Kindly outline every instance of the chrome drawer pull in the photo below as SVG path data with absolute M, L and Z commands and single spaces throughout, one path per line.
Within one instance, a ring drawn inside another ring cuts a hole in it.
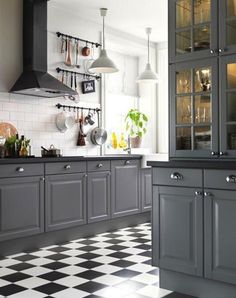
M 65 169 L 68 170 L 72 169 L 71 168 L 71 165 L 65 165 Z
M 24 172 L 24 168 L 23 167 L 19 167 L 15 170 L 20 173 Z
M 236 176 L 234 175 L 230 175 L 226 177 L 226 182 L 229 183 L 236 183 Z
M 103 166 L 103 164 L 101 163 L 97 165 L 98 168 L 102 168 Z
M 176 172 L 174 173 L 172 173 L 170 177 L 172 180 L 182 180 L 183 178 L 183 177 L 180 173 Z

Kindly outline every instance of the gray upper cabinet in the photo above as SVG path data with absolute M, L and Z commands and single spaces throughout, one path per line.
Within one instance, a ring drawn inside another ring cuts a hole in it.
M 162 269 L 166 269 L 198 276 L 203 276 L 203 198 L 200 193 L 202 189 L 167 187 L 154 186 L 153 207 L 153 255 L 154 265 L 158 266 Z
M 110 171 L 106 171 L 104 172 L 96 171 L 98 172 L 94 172 L 88 173 L 88 194 L 87 198 L 88 214 L 88 221 L 89 223 L 103 220 L 111 218 L 110 217 L 110 202 L 111 198 L 110 191 L 111 186 L 110 185 L 110 179 L 111 175 Z
M 205 204 L 205 270 L 206 278 L 236 284 L 236 239 L 235 235 L 236 217 L 236 192 L 234 191 L 206 189 Z
M 217 21 L 218 11 L 217 12 L 218 0 L 204 0 L 200 1 L 196 0 L 169 0 L 169 61 L 172 63 L 187 60 L 199 59 L 218 55 L 218 38 L 216 29 L 218 25 Z
M 0 179 L 0 241 L 13 239 L 26 236 L 29 236 L 40 233 L 44 231 L 44 184 L 43 177 L 34 176 L 36 177 L 24 177 Z
M 236 2 L 233 0 L 219 0 L 219 54 L 221 55 L 234 54 L 236 51 Z
M 218 66 L 217 58 L 211 58 L 207 59 L 177 63 L 170 65 L 170 158 L 193 157 L 200 158 L 204 157 L 212 158 L 217 157 L 218 147 Z
M 236 55 L 230 55 L 228 56 L 221 57 L 220 62 L 220 80 L 221 84 L 220 93 L 220 156 L 225 158 L 229 158 L 236 157 Z
M 87 175 L 84 173 L 75 173 L 77 174 L 56 175 L 46 176 L 45 204 L 46 216 L 46 231 L 51 231 L 66 228 L 72 227 L 86 223 L 86 183 Z
M 113 218 L 137 213 L 140 212 L 140 199 L 139 192 L 140 194 L 139 178 L 140 160 L 117 160 L 111 162 L 111 171 L 112 175 L 111 190 L 111 194 L 112 198 L 111 203 L 112 216 Z
M 152 170 L 148 168 L 143 168 L 145 169 L 141 169 L 140 174 L 141 172 L 141 207 L 143 212 L 151 210 L 152 196 Z

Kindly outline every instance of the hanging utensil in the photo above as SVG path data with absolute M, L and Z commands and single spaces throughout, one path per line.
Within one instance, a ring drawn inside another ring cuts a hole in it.
M 80 68 L 81 67 L 79 63 L 79 42 L 80 41 L 76 40 L 76 46 L 75 44 L 76 48 L 76 52 L 75 50 L 76 55 L 75 59 L 76 58 L 75 60 L 76 62 L 75 63 L 75 67 Z
M 99 111 L 97 109 L 97 113 L 98 127 L 94 128 L 91 132 L 90 138 L 92 143 L 96 145 L 102 146 L 106 141 L 107 139 L 107 131 L 104 129 L 100 127 Z
M 70 73 L 71 79 L 70 86 L 72 90 L 73 88 L 73 73 Z
M 65 39 L 62 35 L 61 42 L 61 54 L 65 53 L 65 44 L 66 46 L 65 42 Z
M 95 74 L 95 73 L 90 71 L 90 68 L 94 61 L 95 61 L 94 56 L 94 45 L 92 44 L 90 59 L 86 60 L 84 60 L 84 68 L 86 72 L 86 73 L 91 74 Z
M 65 76 L 64 72 L 65 71 L 62 72 L 61 83 L 64 84 L 64 74 Z
M 81 109 L 81 116 L 79 120 L 79 130 L 77 142 L 77 146 L 84 146 L 86 145 L 85 140 L 86 135 L 84 134 L 83 129 L 83 109 Z
M 90 55 L 90 48 L 88 46 L 86 41 L 86 46 L 82 48 L 82 55 L 86 57 Z
M 68 41 L 67 39 L 67 55 L 66 59 L 65 64 L 66 65 L 69 67 L 72 67 L 72 62 L 71 53 L 72 43 L 70 38 Z

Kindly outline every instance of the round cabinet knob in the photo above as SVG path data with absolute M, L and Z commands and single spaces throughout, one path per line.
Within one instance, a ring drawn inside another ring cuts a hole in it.
M 195 196 L 202 196 L 202 192 L 200 191 L 195 191 Z
M 219 51 L 219 53 L 223 53 L 226 52 L 226 48 L 220 48 Z
M 216 50 L 214 49 L 210 49 L 210 53 L 213 54 L 217 53 L 216 52 Z
M 218 155 L 218 152 L 213 151 L 212 150 L 211 155 L 214 156 Z
M 227 153 L 222 151 L 218 154 L 221 156 L 223 156 L 227 155 Z
M 211 197 L 212 195 L 212 193 L 208 192 L 204 192 L 204 197 Z
M 103 166 L 103 164 L 101 163 L 97 165 L 98 168 L 102 168 Z
M 65 165 L 65 169 L 68 170 L 72 169 L 71 168 L 71 165 Z
M 234 175 L 230 175 L 226 177 L 226 182 L 229 183 L 236 183 L 236 176 Z
M 87 178 L 89 176 L 86 174 L 84 174 L 84 178 Z
M 128 159 L 125 163 L 127 165 L 129 165 L 131 163 Z
M 45 179 L 46 178 L 42 177 L 41 176 L 40 181 L 45 181 Z
M 172 173 L 170 177 L 172 180 L 182 180 L 183 178 L 183 177 L 180 173 L 176 172 L 174 173 Z
M 15 170 L 20 173 L 24 172 L 24 168 L 23 167 L 19 167 Z

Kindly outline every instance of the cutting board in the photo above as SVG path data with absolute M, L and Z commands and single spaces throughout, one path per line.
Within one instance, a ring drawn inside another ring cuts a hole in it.
M 18 133 L 16 128 L 10 123 L 4 122 L 0 122 L 0 136 L 2 136 L 6 138 L 11 137 L 9 136 L 14 136 Z

